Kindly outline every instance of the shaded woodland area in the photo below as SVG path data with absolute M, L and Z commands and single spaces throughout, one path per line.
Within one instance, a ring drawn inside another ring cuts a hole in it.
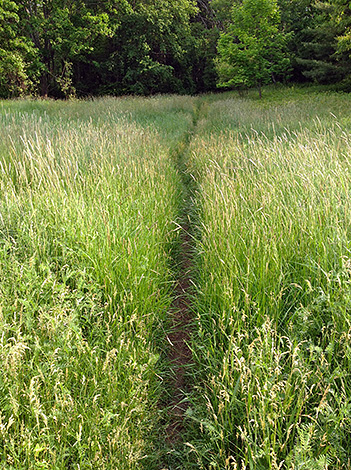
M 336 85 L 340 89 L 347 91 L 351 90 L 351 9 L 347 0 L 331 0 L 324 2 L 304 0 L 160 0 L 0 0 L 0 97 L 7 98 L 25 95 L 48 96 L 59 98 L 78 96 L 170 93 L 193 94 L 216 90 L 220 86 L 231 89 L 243 89 L 278 81 L 313 82 Z

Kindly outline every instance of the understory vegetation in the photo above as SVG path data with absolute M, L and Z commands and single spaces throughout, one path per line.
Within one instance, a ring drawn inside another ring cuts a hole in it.
M 310 88 L 271 88 L 265 88 L 262 101 L 251 91 L 244 97 L 228 92 L 220 95 L 111 98 L 82 101 L 21 100 L 0 102 L 0 462 L 3 469 L 162 469 L 168 461 L 168 469 L 269 469 L 338 470 L 350 468 L 351 396 L 351 201 L 351 125 L 349 96 Z M 187 213 L 193 249 L 191 302 L 193 362 L 186 373 L 192 389 L 179 442 L 174 450 L 167 443 L 167 410 L 165 396 L 172 393 L 167 377 L 173 373 L 166 357 L 169 317 L 179 273 L 176 263 L 179 248 L 180 216 Z

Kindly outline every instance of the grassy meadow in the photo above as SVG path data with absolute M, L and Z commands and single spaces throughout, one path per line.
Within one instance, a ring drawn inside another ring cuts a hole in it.
M 210 103 L 189 149 L 190 169 L 197 179 L 198 234 L 196 242 L 196 289 L 193 306 L 196 319 L 193 347 L 196 364 L 193 371 L 197 385 L 193 394 L 194 405 L 190 415 L 202 431 L 191 443 L 191 449 L 196 456 L 197 468 L 226 469 L 342 469 L 351 468 L 351 309 L 351 125 L 349 96 L 307 91 L 278 90 L 267 94 L 261 103 L 253 97 L 242 99 L 229 96 Z
M 0 101 L 0 467 L 9 470 L 166 469 L 334 470 L 351 469 L 351 129 L 351 96 L 306 88 L 300 89 L 268 88 L 260 101 L 251 91 L 245 98 L 232 93 L 196 97 L 108 98 L 86 101 Z M 167 447 L 167 394 L 172 394 L 167 377 L 173 374 L 166 353 L 175 284 L 178 276 L 180 222 L 187 217 L 194 252 L 191 294 L 193 364 L 187 368 L 191 390 L 184 428 L 176 450 Z
M 106 99 L 82 102 L 26 101 L 2 102 L 0 106 L 0 339 L 0 454 L 1 468 L 18 469 L 117 469 L 152 468 L 157 460 L 154 450 L 160 413 L 156 407 L 161 391 L 157 365 L 164 336 L 163 326 L 172 298 L 173 277 L 170 256 L 177 234 L 175 223 L 179 209 L 179 176 L 170 157 L 170 150 L 184 134 L 191 120 L 192 99 L 171 97 L 151 100 L 127 99 Z

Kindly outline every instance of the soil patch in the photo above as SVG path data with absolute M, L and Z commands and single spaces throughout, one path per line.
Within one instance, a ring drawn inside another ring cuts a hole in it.
M 189 385 L 186 379 L 186 369 L 192 361 L 192 354 L 188 344 L 190 340 L 191 319 L 192 319 L 190 308 L 189 293 L 191 286 L 191 271 L 192 263 L 191 238 L 188 225 L 182 226 L 180 260 L 180 273 L 175 292 L 175 299 L 172 306 L 172 328 L 170 333 L 167 338 L 170 345 L 168 353 L 168 358 L 172 367 L 172 374 L 170 386 L 173 391 L 173 395 L 169 405 L 169 423 L 166 430 L 166 437 L 168 444 L 172 446 L 179 442 L 184 430 L 184 419 L 188 404 L 186 400 L 186 395 L 189 390 Z

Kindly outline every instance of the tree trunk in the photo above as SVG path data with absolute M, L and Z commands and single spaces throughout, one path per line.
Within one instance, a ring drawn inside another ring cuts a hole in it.
M 42 97 L 47 98 L 48 96 L 48 77 L 46 72 L 43 72 L 40 78 L 40 92 Z

